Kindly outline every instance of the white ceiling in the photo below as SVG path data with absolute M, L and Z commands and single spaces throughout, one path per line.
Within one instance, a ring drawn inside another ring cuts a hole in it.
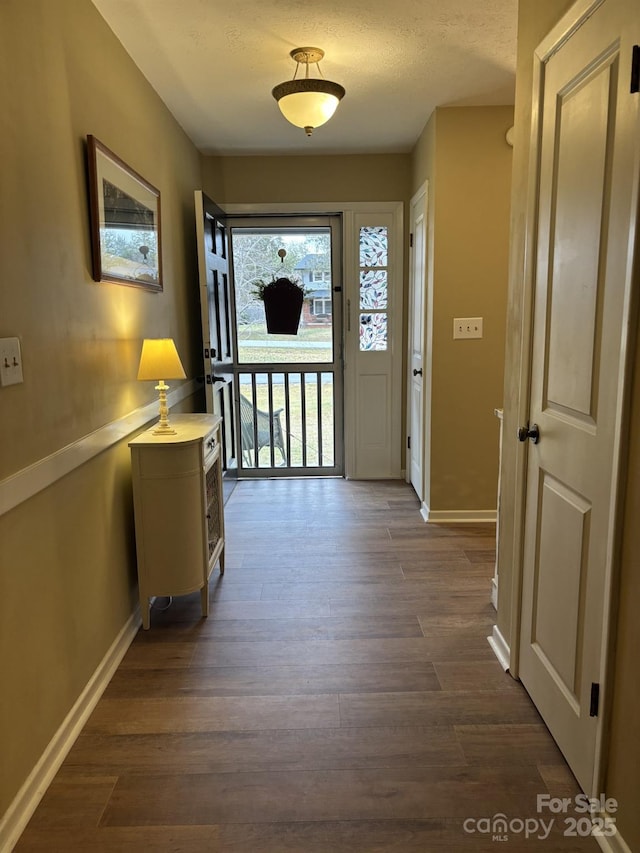
M 92 0 L 98 10 L 197 147 L 208 154 L 280 154 L 405 152 L 412 148 L 434 107 L 511 104 L 514 94 L 517 0 L 323 0 L 114 0 Z M 295 67 L 288 51 L 305 44 L 320 47 L 327 53 L 321 67 L 325 77 L 343 85 L 347 93 L 334 117 L 309 138 L 282 117 L 270 92 L 274 85 L 292 77 Z

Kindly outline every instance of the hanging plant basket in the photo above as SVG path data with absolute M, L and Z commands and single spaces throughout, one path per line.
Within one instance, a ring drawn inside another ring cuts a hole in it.
M 304 288 L 298 283 L 288 278 L 282 277 L 265 284 L 261 282 L 256 283 L 254 292 L 257 298 L 264 302 L 267 333 L 272 334 L 288 334 L 297 335 L 304 297 Z

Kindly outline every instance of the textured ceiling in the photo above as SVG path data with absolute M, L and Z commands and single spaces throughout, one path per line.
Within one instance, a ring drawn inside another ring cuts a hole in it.
M 411 149 L 435 106 L 513 104 L 515 67 L 517 0 L 323 0 L 153 0 L 92 0 L 121 42 L 200 151 L 211 154 L 404 152 Z M 292 77 L 296 66 L 288 54 L 292 48 L 304 45 L 320 46 L 327 53 L 321 67 L 325 77 L 342 84 L 347 92 L 334 117 L 309 138 L 282 117 L 270 92 L 274 85 Z

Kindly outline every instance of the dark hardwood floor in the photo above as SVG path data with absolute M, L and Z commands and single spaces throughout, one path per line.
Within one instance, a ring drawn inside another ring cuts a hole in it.
M 510 821 L 551 817 L 536 814 L 536 795 L 573 796 L 579 789 L 524 689 L 500 668 L 486 641 L 495 617 L 488 598 L 495 554 L 493 525 L 457 526 L 424 525 L 414 493 L 405 484 L 321 480 L 241 481 L 227 503 L 227 571 L 211 588 L 211 616 L 201 620 L 199 594 L 174 601 L 164 612 L 165 599 L 155 602 L 149 632 L 140 632 L 22 836 L 16 851 L 152 853 L 424 853 L 428 851 L 597 851 L 594 839 L 565 837 L 561 815 L 547 838 L 526 837 L 517 823 L 500 844 L 474 822 L 501 813 Z

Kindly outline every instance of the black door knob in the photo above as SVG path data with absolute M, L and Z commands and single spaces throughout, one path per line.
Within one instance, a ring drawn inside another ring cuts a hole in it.
M 422 376 L 422 369 L 413 369 L 413 375 L 414 377 L 418 375 Z
M 529 425 L 521 427 L 518 430 L 517 437 L 520 442 L 524 442 L 528 439 L 532 441 L 532 443 L 537 444 L 540 438 L 539 428 L 537 424 L 533 424 L 530 428 Z

